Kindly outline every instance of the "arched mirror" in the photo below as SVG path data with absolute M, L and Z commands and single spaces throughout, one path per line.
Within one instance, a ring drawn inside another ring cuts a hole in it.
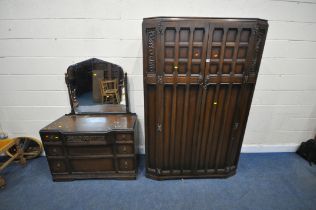
M 115 64 L 98 59 L 93 58 L 82 62 L 69 66 L 65 78 L 68 89 L 72 111 L 71 114 L 87 114 L 110 113 L 129 113 L 128 95 L 127 86 L 127 74 L 123 72 L 123 69 L 119 66 Z

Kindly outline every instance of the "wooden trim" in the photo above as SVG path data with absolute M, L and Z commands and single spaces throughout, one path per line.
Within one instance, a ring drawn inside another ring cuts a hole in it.
M 205 79 L 205 81 L 206 85 L 217 84 L 217 83 L 226 84 L 231 84 L 229 83 L 237 84 L 241 84 L 245 83 L 243 82 L 244 75 L 240 74 L 233 74 L 235 75 L 226 74 L 220 75 L 215 74 L 211 75 L 208 75 Z M 165 75 L 163 76 L 162 77 L 162 83 L 166 85 L 174 85 L 172 84 L 176 83 L 179 85 L 186 85 L 187 83 L 199 85 L 201 80 L 199 76 L 195 75 L 187 76 L 189 77 L 179 75 L 176 79 L 171 75 Z M 156 85 L 157 83 L 156 75 L 149 75 L 145 78 L 146 84 Z M 257 76 L 253 74 L 252 74 L 248 76 L 248 80 L 246 83 L 256 83 Z

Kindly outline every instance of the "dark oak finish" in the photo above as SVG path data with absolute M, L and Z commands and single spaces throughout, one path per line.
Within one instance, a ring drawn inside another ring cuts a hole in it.
M 127 86 L 127 77 L 120 66 L 96 59 L 90 59 L 70 66 L 67 70 L 66 79 L 70 99 L 71 109 L 71 113 L 62 117 L 40 130 L 40 134 L 44 147 L 52 176 L 54 181 L 63 181 L 79 179 L 136 179 L 137 169 L 135 141 L 136 122 L 137 118 L 135 114 L 129 112 L 129 102 Z M 92 93 L 89 97 L 94 101 L 101 101 L 100 95 L 98 95 L 98 85 L 102 79 L 117 79 L 120 86 L 124 86 L 124 92 L 120 88 L 119 95 L 125 94 L 125 100 L 126 104 L 97 104 L 81 106 L 76 106 L 76 94 L 80 95 L 92 89 Z
M 91 178 L 118 179 L 136 179 L 136 167 L 135 142 L 134 133 L 136 122 L 136 114 L 103 115 L 66 115 L 60 118 L 49 125 L 40 130 L 40 134 L 42 139 L 52 175 L 55 181 Z
M 260 19 L 238 18 L 210 18 L 170 17 L 155 17 L 153 18 L 145 18 L 143 22 L 143 51 L 145 111 L 146 173 L 147 177 L 158 179 L 222 177 L 227 177 L 236 173 L 240 151 L 256 81 L 268 27 L 267 21 Z

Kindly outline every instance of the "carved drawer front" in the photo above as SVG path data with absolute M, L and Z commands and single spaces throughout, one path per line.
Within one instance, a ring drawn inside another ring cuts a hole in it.
M 133 135 L 129 133 L 119 133 L 121 134 L 116 134 L 116 140 L 121 141 L 132 141 L 133 139 Z
M 134 159 L 132 158 L 119 158 L 118 161 L 119 170 L 122 171 L 128 171 L 135 170 L 134 161 Z
M 65 160 L 57 159 L 51 160 L 53 159 L 49 160 L 49 163 L 51 170 L 52 173 L 63 173 L 67 172 L 66 165 L 64 161 Z
M 42 139 L 43 139 L 45 143 L 45 141 L 52 142 L 61 142 L 61 139 L 58 133 L 51 133 L 49 134 L 44 134 L 42 135 Z
M 111 158 L 97 158 L 81 159 L 78 158 L 74 159 L 69 159 L 72 169 L 73 172 L 99 172 L 110 171 L 114 171 L 114 166 L 113 159 Z
M 62 147 L 60 146 L 46 146 L 45 149 L 47 155 L 50 156 L 60 156 L 64 155 L 64 152 Z
M 117 145 L 117 153 L 120 154 L 133 154 L 134 152 L 134 145 L 132 144 L 124 144 L 120 145 Z
M 67 144 L 96 144 L 94 145 L 103 144 L 111 144 L 112 142 L 110 137 L 107 137 L 103 135 L 85 135 L 81 136 L 77 135 L 68 135 L 70 136 L 66 136 L 66 140 Z
M 68 146 L 68 154 L 71 156 L 77 156 L 94 155 L 112 155 L 113 153 L 113 146 L 111 145 L 91 145 L 87 146 Z

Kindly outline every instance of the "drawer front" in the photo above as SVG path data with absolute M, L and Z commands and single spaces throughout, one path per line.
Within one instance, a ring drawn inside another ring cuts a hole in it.
M 50 159 L 52 160 L 48 160 L 50 167 L 52 173 L 63 173 L 67 172 L 67 170 L 65 162 L 63 159 L 52 159 L 54 160 Z
M 134 154 L 134 145 L 132 144 L 118 144 L 117 147 L 117 154 Z
M 64 152 L 62 146 L 45 146 L 45 151 L 48 156 L 63 156 L 64 154 Z
M 119 158 L 118 161 L 118 166 L 120 171 L 128 171 L 135 170 L 135 168 L 134 159 L 132 158 Z
M 132 141 L 133 139 L 133 134 L 129 133 L 120 133 L 116 134 L 116 140 L 121 141 Z
M 69 135 L 71 136 L 66 136 L 66 143 L 69 144 L 96 144 L 94 145 L 101 144 L 112 144 L 113 142 L 113 141 L 109 136 L 99 135 L 86 135 L 82 136 L 76 135 Z
M 114 166 L 113 159 L 111 158 L 100 158 L 98 159 L 94 158 L 88 159 L 69 159 L 73 172 L 99 172 L 110 171 L 114 171 Z
M 113 153 L 113 146 L 111 145 L 90 145 L 86 146 L 69 146 L 67 147 L 68 151 L 68 154 L 71 156 L 76 156 L 95 155 L 112 155 Z

